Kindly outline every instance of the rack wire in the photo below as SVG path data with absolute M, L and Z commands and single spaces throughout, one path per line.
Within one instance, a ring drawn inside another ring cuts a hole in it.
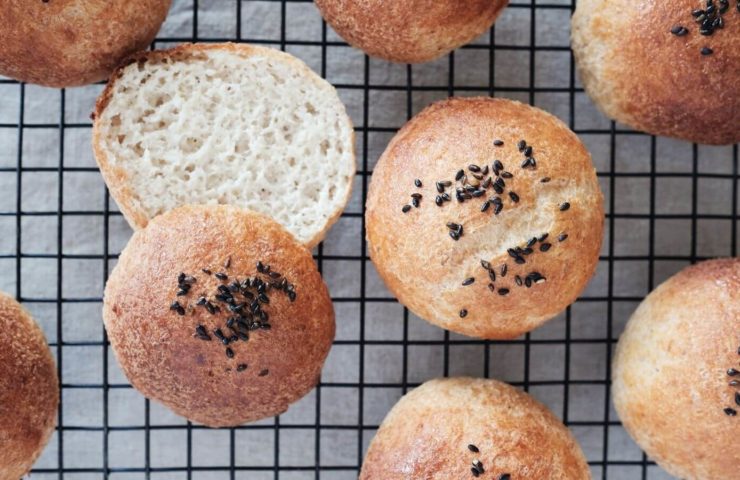
M 433 376 L 465 374 L 501 378 L 529 392 L 552 408 L 573 431 L 585 450 L 595 479 L 670 479 L 630 441 L 609 403 L 611 350 L 630 312 L 652 287 L 688 263 L 714 256 L 738 255 L 738 146 L 714 148 L 685 144 L 635 132 L 600 117 L 579 86 L 568 42 L 569 17 L 576 6 L 573 0 L 513 1 L 496 25 L 480 39 L 430 66 L 390 66 L 351 49 L 321 21 L 310 0 L 175 0 L 178 23 L 167 23 L 152 48 L 190 41 L 236 41 L 269 45 L 298 55 L 335 85 L 348 104 L 356 126 L 358 162 L 354 198 L 327 240 L 315 252 L 316 260 L 331 289 L 337 313 L 338 334 L 318 388 L 283 416 L 232 429 L 212 430 L 188 423 L 145 399 L 132 389 L 114 363 L 100 317 L 103 284 L 130 232 L 101 180 L 90 155 L 77 141 L 90 136 L 91 124 L 85 117 L 102 85 L 55 91 L 0 78 L 0 144 L 7 146 L 0 155 L 0 288 L 14 293 L 41 322 L 56 356 L 62 391 L 57 432 L 33 471 L 33 478 L 336 479 L 356 478 L 368 443 L 386 412 L 403 393 Z M 555 112 L 579 134 L 593 153 L 606 201 L 606 234 L 596 278 L 574 305 L 542 328 L 513 341 L 484 341 L 463 337 L 431 327 L 403 308 L 381 285 L 367 256 L 362 208 L 375 159 L 400 125 L 432 101 L 452 95 L 488 95 L 515 98 Z M 308 21 L 317 26 L 316 35 L 295 36 Z M 353 67 L 335 75 L 337 60 L 353 59 Z M 382 108 L 392 120 L 374 116 Z

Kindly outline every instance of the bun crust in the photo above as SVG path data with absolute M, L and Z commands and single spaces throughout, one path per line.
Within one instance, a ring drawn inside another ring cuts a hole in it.
M 570 432 L 547 408 L 528 395 L 504 383 L 489 379 L 448 378 L 429 381 L 404 396 L 388 414 L 370 445 L 360 475 L 360 480 L 409 480 L 414 479 L 437 480 L 472 478 L 471 471 L 472 462 L 479 459 L 485 470 L 485 477 L 495 479 L 507 472 L 514 479 L 520 478 L 563 480 L 590 479 L 590 471 L 583 453 Z M 470 443 L 480 451 L 476 453 L 468 449 Z
M 727 385 L 733 378 L 727 374 L 729 368 L 738 369 L 740 342 L 740 258 L 706 261 L 686 268 L 666 281 L 649 294 L 634 313 L 619 341 L 613 363 L 613 401 L 623 425 L 639 445 L 663 468 L 676 477 L 697 480 L 703 479 L 724 480 L 736 479 L 740 462 L 740 452 L 734 447 L 740 427 L 740 416 L 729 416 L 722 411 L 726 408 L 740 409 L 733 398 L 740 388 Z
M 596 269 L 602 236 L 603 200 L 589 154 L 576 136 L 555 117 L 535 108 L 509 100 L 485 98 L 458 98 L 431 105 L 405 125 L 388 146 L 374 170 L 368 196 L 366 218 L 369 253 L 382 279 L 399 301 L 421 317 L 441 327 L 466 335 L 484 338 L 514 338 L 541 325 L 575 300 Z M 495 159 L 513 176 L 506 178 L 502 195 L 487 187 L 484 196 L 459 202 L 455 200 L 456 172 L 463 168 L 470 181 L 475 181 L 467 165 L 474 164 L 490 170 Z M 537 169 L 519 167 L 525 156 L 516 145 L 522 138 L 532 146 Z M 520 255 L 526 262 L 519 265 L 507 249 L 525 248 L 530 239 L 548 233 L 547 239 L 532 244 L 533 253 Z M 443 180 L 454 183 L 444 191 L 452 197 L 439 208 L 435 203 L 438 192 L 434 183 Z M 484 212 L 480 211 L 484 200 L 501 197 L 503 208 L 497 216 L 492 205 Z M 420 206 L 403 213 L 401 208 L 412 201 L 411 194 L 422 194 Z M 452 240 L 448 221 L 464 226 L 458 241 Z M 480 262 L 487 261 L 495 273 L 494 292 L 489 290 L 490 276 Z M 531 272 L 538 272 L 547 280 L 529 285 L 526 278 Z M 506 276 L 501 276 L 501 266 L 507 264 Z M 476 279 L 472 285 L 462 285 L 469 278 Z M 421 180 L 423 187 L 415 187 L 415 179 Z M 517 202 L 509 195 L 512 191 L 518 196 Z M 505 143 L 495 147 L 494 139 Z M 516 285 L 517 274 L 523 286 Z M 561 234 L 568 236 L 559 242 Z
M 183 206 L 157 217 L 144 229 L 136 232 L 124 250 L 106 286 L 103 316 L 110 341 L 119 362 L 132 385 L 147 397 L 160 402 L 190 420 L 214 427 L 237 425 L 281 413 L 315 386 L 335 333 L 334 313 L 330 297 L 310 253 L 275 222 L 256 213 L 225 206 Z M 227 305 L 213 298 L 217 287 L 250 277 L 268 278 L 256 270 L 258 260 L 269 266 L 295 286 L 295 302 L 275 289 L 268 291 L 269 303 L 262 306 L 269 315 L 270 329 L 249 330 L 249 340 L 230 343 L 234 358 L 227 358 L 226 348 L 213 332 L 220 327 L 227 337 L 233 333 L 224 324 L 234 314 L 227 311 Z M 187 295 L 176 297 L 180 272 L 196 277 L 196 281 Z M 222 311 L 211 314 L 195 302 L 203 294 Z M 211 341 L 196 338 L 196 325 L 203 325 Z M 184 316 L 169 308 L 174 299 L 184 307 Z M 228 280 L 220 281 L 215 275 L 222 272 L 228 275 Z M 213 275 L 202 273 L 203 268 L 211 270 Z M 248 365 L 240 372 L 238 365 Z
M 339 218 L 350 197 L 356 169 L 354 151 L 354 130 L 335 89 L 296 57 L 274 49 L 244 44 L 220 43 L 215 44 L 183 44 L 170 49 L 138 52 L 126 58 L 113 73 L 105 89 L 97 100 L 94 114 L 93 145 L 96 160 L 107 185 L 126 219 L 134 229 L 144 228 L 154 215 L 150 212 L 153 204 L 162 199 L 175 204 L 179 203 L 170 192 L 165 191 L 151 197 L 142 197 L 133 184 L 132 170 L 145 167 L 138 165 L 127 165 L 116 158 L 110 147 L 113 135 L 111 126 L 115 124 L 121 112 L 110 112 L 106 110 L 113 100 L 120 83 L 125 81 L 126 71 L 146 64 L 155 65 L 172 65 L 178 62 L 201 60 L 211 54 L 228 53 L 246 60 L 257 58 L 265 59 L 269 63 L 281 65 L 306 84 L 311 84 L 341 110 L 339 121 L 347 133 L 346 138 L 332 139 L 345 148 L 340 154 L 330 150 L 329 154 L 335 160 L 338 180 L 326 180 L 336 182 L 336 200 L 329 201 L 327 208 L 308 195 L 301 201 L 294 201 L 293 205 L 316 204 L 315 209 L 330 209 L 317 223 L 298 231 L 291 229 L 291 233 L 310 249 L 322 241 L 331 227 Z M 272 197 L 260 196 L 257 202 L 252 199 L 248 205 L 236 205 L 265 213 L 286 210 L 290 213 L 287 217 L 302 218 L 307 216 L 306 210 L 290 210 Z M 283 166 L 289 171 L 288 160 L 274 160 L 269 167 L 255 157 L 250 163 L 262 163 L 258 165 L 238 165 L 251 160 L 247 153 L 240 153 L 236 161 L 223 166 L 223 170 L 243 169 L 274 170 Z M 194 159 L 183 155 L 178 145 L 171 145 L 163 163 L 174 164 L 169 172 L 164 173 L 171 177 L 188 177 L 190 172 L 172 160 L 173 156 L 183 163 Z M 224 203 L 223 198 L 233 196 L 231 192 L 214 192 L 208 203 Z M 293 132 L 296 138 L 292 142 L 298 146 L 308 136 L 313 132 Z M 251 177 L 243 182 L 255 192 L 264 187 Z M 157 113 L 151 116 L 167 115 L 169 109 L 161 106 L 148 106 Z M 286 190 L 293 187 L 272 178 L 271 182 Z M 248 139 L 252 149 L 259 150 L 259 141 Z M 190 186 L 187 182 L 181 182 L 177 188 L 187 191 Z M 215 92 L 224 95 L 223 88 L 221 84 L 213 87 Z M 233 145 L 234 152 L 250 149 L 239 145 Z M 140 105 L 148 100 L 145 95 L 136 99 Z M 277 112 L 283 116 L 296 115 L 296 112 Z M 259 106 L 256 111 L 270 110 L 269 106 Z M 169 127 L 181 129 L 186 127 L 178 124 Z M 213 192 L 218 189 L 210 185 L 209 190 Z M 167 85 L 158 88 L 166 92 Z M 214 122 L 223 122 L 223 118 L 217 118 Z M 275 217 L 285 226 L 285 220 Z M 296 162 L 293 158 L 291 166 L 295 168 Z M 304 119 L 305 124 L 310 123 L 310 119 Z M 186 203 L 202 203 L 195 200 Z M 326 192 L 317 192 L 318 197 Z M 218 157 L 210 161 L 221 161 Z M 148 119 L 149 123 L 154 124 L 154 120 Z M 177 93 L 169 92 L 175 98 Z M 296 155 L 292 152 L 284 156 Z M 133 150 L 141 147 L 140 143 Z M 243 184 L 236 189 L 243 189 Z
M 402 63 L 421 63 L 441 57 L 458 47 L 468 43 L 489 29 L 509 0 L 406 0 L 399 2 L 390 2 L 386 0 L 315 0 L 316 4 L 324 18 L 340 36 L 353 46 L 362 50 L 371 56 Z
M 740 109 L 740 50 L 736 46 L 740 35 L 740 18 L 733 2 L 723 18 L 725 26 L 710 36 L 700 35 L 700 25 L 694 21 L 691 10 L 707 7 L 696 0 L 657 1 L 640 2 L 605 0 L 579 0 L 572 22 L 572 45 L 581 79 L 588 94 L 607 116 L 645 132 L 706 144 L 731 144 L 740 141 L 740 131 L 737 127 L 737 113 Z M 676 26 L 683 26 L 688 29 L 687 35 L 677 36 L 670 32 Z M 703 46 L 713 49 L 712 55 L 701 55 Z
M 135 0 L 116 2 L 101 0 L 54 0 L 50 1 L 4 0 L 0 15 L 2 38 L 0 45 L 0 74 L 22 81 L 53 87 L 65 87 L 89 84 L 106 79 L 121 59 L 132 53 L 146 48 L 154 39 L 170 8 L 171 0 Z
M 26 309 L 5 293 L 0 292 L 0 366 L 0 443 L 0 479 L 18 479 L 28 473 L 54 431 L 59 400 L 59 388 L 55 364 L 43 333 Z

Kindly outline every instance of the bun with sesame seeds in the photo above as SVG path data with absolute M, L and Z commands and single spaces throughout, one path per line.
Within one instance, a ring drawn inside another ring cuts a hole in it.
M 489 29 L 507 4 L 509 0 L 407 0 L 396 2 L 381 0 L 316 0 L 315 4 L 328 24 L 351 45 L 362 50 L 371 56 L 402 63 L 420 63 L 434 60 L 471 41 Z
M 735 448 L 740 427 L 740 293 L 740 258 L 727 258 L 706 261 L 687 267 L 664 282 L 646 297 L 631 317 L 617 345 L 612 371 L 612 392 L 614 405 L 622 423 L 634 440 L 663 468 L 672 475 L 689 480 L 737 480 L 740 463 L 740 452 Z
M 106 79 L 124 57 L 147 47 L 154 39 L 166 17 L 172 0 L 139 0 L 114 2 L 103 0 L 3 0 L 0 14 L 0 74 L 21 81 L 59 88 L 89 84 Z
M 374 170 L 368 195 L 366 221 L 369 252 L 382 280 L 401 302 L 421 318 L 458 333 L 483 338 L 514 338 L 541 325 L 571 304 L 585 287 L 596 267 L 603 233 L 603 199 L 590 156 L 575 134 L 549 113 L 514 101 L 488 98 L 454 98 L 431 105 L 405 125 L 391 141 Z
M 740 109 L 740 50 L 737 45 L 740 34 L 740 4 L 735 0 L 679 0 L 670 1 L 579 0 L 572 21 L 572 46 L 581 80 L 589 96 L 608 117 L 650 134 L 668 136 L 703 144 L 727 145 L 740 142 L 740 131 L 737 127 L 737 113 Z
M 316 385 L 335 333 L 334 311 L 329 294 L 310 253 L 277 223 L 259 214 L 228 206 L 182 206 L 156 217 L 143 229 L 135 233 L 122 253 L 106 285 L 103 316 L 114 353 L 131 384 L 145 396 L 159 402 L 192 421 L 214 427 L 233 426 L 282 413 Z
M 362 468 L 360 480 L 437 480 L 481 478 L 495 480 L 538 479 L 559 480 L 589 480 L 591 476 L 584 454 L 569 430 L 544 406 L 527 394 L 496 380 L 459 377 L 430 380 L 402 397 L 387 415 L 369 446 Z
M 10 296 L 0 291 L 0 479 L 16 480 L 28 473 L 46 445 L 55 429 L 57 410 L 59 402 L 59 389 L 56 367 L 42 331 L 27 311 Z

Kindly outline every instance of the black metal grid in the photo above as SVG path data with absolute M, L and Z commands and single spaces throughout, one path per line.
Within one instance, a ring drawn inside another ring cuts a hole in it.
M 97 261 L 101 266 L 101 286 L 121 248 L 111 244 L 112 229 L 125 229 L 122 219 L 103 186 L 98 193 L 103 208 L 69 208 L 64 200 L 71 195 L 65 186 L 72 176 L 97 173 L 95 166 L 77 166 L 64 146 L 68 131 L 91 129 L 89 121 L 69 120 L 65 110 L 71 90 L 58 90 L 58 122 L 36 122 L 26 118 L 27 105 L 40 90 L 0 78 L 0 97 L 18 96 L 17 120 L 0 122 L 0 135 L 16 135 L 17 145 L 13 163 L 0 161 L 0 178 L 15 186 L 0 193 L 0 219 L 5 242 L 0 250 L 0 279 L 15 286 L 14 294 L 41 319 L 56 355 L 63 393 L 57 433 L 33 474 L 39 478 L 354 478 L 359 471 L 366 446 L 378 424 L 378 415 L 366 415 L 384 394 L 387 407 L 402 393 L 419 384 L 426 375 L 411 372 L 414 364 L 441 360 L 441 375 L 465 373 L 508 377 L 507 352 L 517 351 L 524 363 L 511 367 L 522 374 L 505 379 L 544 400 L 572 428 L 586 450 L 595 478 L 657 478 L 662 473 L 643 455 L 626 459 L 613 446 L 614 435 L 624 435 L 608 401 L 611 351 L 625 317 L 645 293 L 622 292 L 615 278 L 620 265 L 647 264 L 641 274 L 647 290 L 684 264 L 717 255 L 738 255 L 738 145 L 729 152 L 691 145 L 687 169 L 659 168 L 661 140 L 611 124 L 604 128 L 578 125 L 578 102 L 583 98 L 568 45 L 538 44 L 537 35 L 543 11 L 573 12 L 574 0 L 530 1 L 515 2 L 507 8 L 528 19 L 528 45 L 496 43 L 496 26 L 480 41 L 448 56 L 446 85 L 415 85 L 414 72 L 425 67 L 406 66 L 406 81 L 397 85 L 371 81 L 371 71 L 379 63 L 364 56 L 361 83 L 334 83 L 340 92 L 361 94 L 362 112 L 354 119 L 358 140 L 357 202 L 364 204 L 371 171 L 373 135 L 391 135 L 400 125 L 376 125 L 371 121 L 372 95 L 380 91 L 405 94 L 405 118 L 410 118 L 415 111 L 415 95 L 491 95 L 516 97 L 537 105 L 539 94 L 560 94 L 569 126 L 585 139 L 596 138 L 606 143 L 605 163 L 597 168 L 605 192 L 607 232 L 599 269 L 605 292 L 586 293 L 554 323 L 560 328 L 504 342 L 469 339 L 445 333 L 440 336 L 411 333 L 422 322 L 400 306 L 393 321 L 403 325 L 399 338 L 374 338 L 366 327 L 395 300 L 375 291 L 364 238 L 362 210 L 349 208 L 340 221 L 361 223 L 356 239 L 358 254 L 334 254 L 319 245 L 315 256 L 320 269 L 336 271 L 338 265 L 358 265 L 359 294 L 334 296 L 338 324 L 357 333 L 339 335 L 334 348 L 355 356 L 352 379 L 324 377 L 310 400 L 307 419 L 280 418 L 217 432 L 218 437 L 201 437 L 214 431 L 168 418 L 154 421 L 162 412 L 143 399 L 143 411 L 130 400 L 137 420 L 126 424 L 112 418 L 113 398 L 134 390 L 116 377 L 102 323 L 98 324 L 99 339 L 78 339 L 70 333 L 78 322 L 99 321 L 100 295 L 67 294 L 67 286 L 76 282 L 64 272 L 77 272 L 76 262 Z M 188 41 L 237 41 L 266 44 L 288 51 L 293 47 L 312 47 L 320 49 L 320 74 L 326 78 L 330 48 L 349 48 L 322 23 L 320 41 L 295 39 L 289 36 L 289 9 L 311 0 L 219 0 L 212 3 L 230 3 L 236 16 L 235 35 L 219 38 L 200 34 L 198 17 L 211 2 L 192 0 L 192 34 L 157 38 L 153 48 Z M 540 86 L 534 68 L 540 52 L 564 52 L 568 57 L 569 78 L 566 86 Z M 279 38 L 251 38 L 242 21 L 244 11 L 258 3 L 279 10 L 279 15 L 263 20 L 279 22 Z M 496 56 L 515 51 L 528 58 L 528 80 L 525 86 L 496 85 Z M 456 56 L 472 50 L 488 54 L 487 83 L 460 84 L 456 79 Z M 664 254 L 656 237 L 659 222 L 688 222 L 690 238 L 689 252 Z M 58 155 L 47 165 L 28 165 L 28 137 L 38 131 L 58 136 Z M 620 211 L 619 183 L 624 181 L 643 182 L 648 192 L 646 210 Z M 100 252 L 65 252 L 69 224 L 95 231 L 101 246 Z M 604 371 L 590 379 L 573 374 L 576 349 L 599 348 Z M 328 396 L 340 391 L 352 391 L 356 420 L 337 420 L 322 408 Z M 628 221 L 647 223 L 647 251 L 636 253 L 618 249 Z M 658 184 L 666 181 L 690 198 L 688 211 L 664 210 L 658 201 Z M 700 210 L 700 182 L 730 182 L 719 201 L 722 212 Z M 636 170 L 620 166 L 619 153 L 627 141 L 647 138 L 649 148 Z M 79 421 L 80 413 L 73 410 L 78 390 L 101 396 L 102 411 L 90 422 Z M 400 381 L 375 378 L 376 359 L 400 349 Z M 547 348 L 561 352 L 562 366 L 553 379 L 533 375 L 539 357 Z M 41 193 L 37 175 L 54 179 L 56 209 L 25 207 L 28 201 Z M 178 442 L 185 454 L 164 467 L 158 461 L 165 455 L 154 447 L 161 435 L 180 438 L 184 431 L 184 442 Z M 78 379 L 73 369 L 78 363 L 76 357 L 102 362 L 101 381 Z M 143 441 L 143 458 L 113 458 L 114 444 Z M 201 460 L 198 452 L 206 446 L 202 438 L 216 438 L 215 444 L 225 455 L 213 465 Z M 574 414 L 585 400 L 603 404 L 603 415 L 585 420 Z M 717 235 L 731 238 L 720 248 L 699 239 L 702 232 L 720 225 Z M 48 262 L 50 275 L 42 282 L 23 267 L 32 262 Z M 299 464 L 286 459 L 288 449 L 296 450 L 295 437 L 310 460 Z M 49 236 L 56 247 L 49 252 L 32 246 L 36 235 Z M 326 448 L 343 450 L 344 461 L 325 462 Z M 248 451 L 239 439 L 243 432 L 257 435 Z M 70 451 L 92 457 L 89 465 L 78 465 Z M 589 313 L 589 305 L 604 309 L 602 313 L 573 316 L 580 307 Z M 243 457 L 260 458 L 258 464 L 243 463 Z M 594 397 L 592 387 L 603 393 Z M 77 441 L 88 435 L 94 440 Z

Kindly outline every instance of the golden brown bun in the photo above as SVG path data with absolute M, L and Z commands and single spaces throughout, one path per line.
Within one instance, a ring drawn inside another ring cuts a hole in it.
M 705 144 L 731 144 L 740 141 L 740 131 L 737 127 L 737 113 L 740 109 L 740 49 L 736 46 L 740 35 L 740 16 L 733 1 L 723 17 L 724 27 L 708 37 L 700 34 L 700 25 L 694 21 L 692 10 L 706 8 L 706 3 L 696 0 L 656 1 L 637 2 L 624 0 L 579 0 L 572 21 L 572 45 L 581 79 L 588 94 L 607 116 L 632 127 L 652 134 L 668 136 Z M 671 29 L 683 25 L 689 32 L 682 36 L 672 34 Z M 704 56 L 701 52 L 703 47 L 712 48 L 713 54 Z
M 360 480 L 441 480 L 474 478 L 471 472 L 472 462 L 479 460 L 485 472 L 481 477 L 495 480 L 508 473 L 512 479 L 578 480 L 591 478 L 586 460 L 579 446 L 567 428 L 544 406 L 528 395 L 504 383 L 493 380 L 460 377 L 428 381 L 402 398 L 388 414 L 370 445 L 360 475 Z M 470 451 L 468 444 L 475 446 L 479 452 Z
M 146 48 L 154 39 L 169 10 L 171 0 L 134 0 L 113 2 L 102 0 L 4 0 L 0 13 L 0 74 L 22 81 L 54 87 L 67 87 L 87 84 L 106 79 L 122 58 L 136 51 Z
M 353 46 L 362 50 L 371 56 L 402 63 L 419 63 L 433 60 L 471 41 L 489 29 L 509 0 L 409 0 L 399 1 L 377 0 L 315 0 L 316 4 L 324 18 L 338 34 Z
M 43 333 L 27 311 L 10 296 L 0 291 L 0 413 L 0 479 L 17 480 L 27 473 L 43 450 L 54 430 L 59 400 L 59 392 L 56 367 Z
M 651 458 L 672 475 L 689 480 L 724 480 L 737 479 L 740 466 L 740 452 L 736 447 L 740 424 L 740 415 L 731 416 L 723 411 L 728 408 L 740 411 L 735 399 L 740 387 L 729 386 L 729 382 L 740 377 L 727 375 L 730 368 L 740 369 L 740 258 L 706 261 L 686 268 L 669 279 L 649 294 L 634 313 L 619 341 L 613 364 L 613 401 L 620 418 L 629 433 Z
M 382 279 L 400 301 L 419 316 L 439 326 L 466 335 L 487 338 L 513 338 L 542 324 L 575 300 L 595 271 L 602 237 L 603 212 L 602 197 L 590 156 L 575 134 L 553 116 L 535 108 L 509 100 L 485 98 L 457 98 L 433 104 L 415 117 L 395 136 L 374 169 L 367 202 L 367 236 L 370 255 Z M 460 203 L 455 200 L 456 172 L 464 167 L 470 181 L 475 181 L 467 167 L 471 163 L 490 170 L 495 159 L 500 161 L 513 178 L 505 178 L 505 191 L 498 195 L 488 186 L 484 196 Z M 531 255 L 520 255 L 527 263 L 518 265 L 506 249 L 525 248 L 530 238 L 549 233 L 544 242 L 535 242 Z M 532 147 L 537 169 L 520 167 L 524 157 L 516 145 L 522 138 Z M 440 208 L 435 203 L 438 180 L 454 181 L 445 191 L 453 197 Z M 493 205 L 481 213 L 483 201 L 499 196 L 504 209 L 496 216 Z M 420 207 L 403 214 L 402 209 L 416 192 L 423 195 Z M 463 235 L 456 242 L 449 236 L 448 221 L 463 225 Z M 480 261 L 489 261 L 496 274 L 493 293 L 489 290 L 489 276 Z M 528 288 L 525 277 L 535 271 L 547 279 Z M 507 264 L 506 277 L 500 276 L 501 265 Z M 475 277 L 473 285 L 463 286 L 463 281 Z M 520 199 L 516 204 L 508 192 L 515 192 Z M 568 201 L 571 207 L 563 212 L 559 207 Z M 515 284 L 517 274 L 523 279 L 524 286 Z M 551 247 L 545 252 L 539 250 L 544 243 Z M 569 236 L 563 241 L 557 241 L 561 233 Z M 423 187 L 415 187 L 414 180 L 421 180 Z M 510 292 L 500 296 L 502 287 Z M 505 142 L 495 147 L 494 140 Z M 468 314 L 461 318 L 463 308 Z
M 256 213 L 225 206 L 184 206 L 154 218 L 146 228 L 136 232 L 124 250 L 106 286 L 104 308 L 105 325 L 117 358 L 131 384 L 147 397 L 160 402 L 190 420 L 210 426 L 232 426 L 278 414 L 314 387 L 334 337 L 335 329 L 333 307 L 327 290 L 309 252 L 275 222 Z M 269 304 L 262 304 L 269 317 L 270 330 L 249 331 L 249 340 L 229 344 L 235 357 L 227 358 L 226 348 L 212 332 L 219 327 L 227 336 L 233 333 L 224 325 L 231 314 L 225 304 L 213 298 L 217 286 L 256 276 L 267 278 L 255 268 L 258 260 L 269 266 L 295 286 L 296 299 L 292 303 L 284 291 L 269 290 Z M 179 273 L 195 276 L 196 281 L 187 295 L 176 297 Z M 209 314 L 205 307 L 196 305 L 197 299 L 204 294 L 222 311 Z M 203 325 L 212 340 L 206 341 L 195 337 L 196 325 Z M 172 301 L 177 299 L 186 311 L 184 317 L 169 308 Z M 217 280 L 216 273 L 228 274 L 228 281 Z M 246 370 L 239 371 L 237 366 L 247 364 Z M 203 268 L 211 270 L 212 276 L 202 272 Z

